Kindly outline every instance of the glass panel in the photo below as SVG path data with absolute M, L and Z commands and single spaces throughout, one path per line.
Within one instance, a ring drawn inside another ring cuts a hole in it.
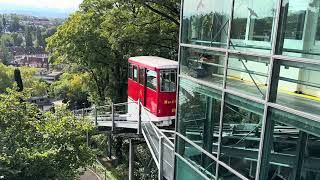
M 212 179 L 214 178 L 216 164 L 217 163 L 205 154 L 200 151 L 192 145 L 181 138 L 177 136 L 177 140 L 179 143 L 181 146 L 182 144 L 184 145 L 179 147 L 179 154 L 189 162 L 193 167 L 197 168 L 197 169 L 208 177 Z
M 276 102 L 283 105 L 299 110 L 313 114 L 320 115 L 320 77 L 320 66 L 307 64 L 284 61 L 280 61 L 280 81 L 279 81 L 277 97 Z
M 231 0 L 188 0 L 184 2 L 183 11 L 182 42 L 184 43 L 201 45 L 208 46 L 221 47 L 225 47 L 227 42 L 227 38 L 231 5 Z
M 139 68 L 139 83 L 143 85 L 145 84 L 145 68 Z
M 320 0 L 288 0 L 283 2 L 282 11 L 283 13 L 281 17 L 284 23 L 282 32 L 281 32 L 284 38 L 284 41 L 279 41 L 280 45 L 282 45 L 283 49 L 277 53 L 292 56 L 309 58 L 320 59 L 320 44 L 319 40 L 320 28 L 319 14 Z
M 191 48 L 183 48 L 182 51 L 181 64 L 180 66 L 181 70 L 181 74 L 193 77 L 206 82 L 212 83 L 219 86 L 222 86 L 223 82 L 224 67 L 225 57 L 225 53 L 197 49 Z
M 133 68 L 132 64 L 129 63 L 128 66 L 128 78 L 131 79 L 132 79 L 133 75 L 132 77 L 133 73 Z
M 258 154 L 260 141 L 261 126 L 263 114 L 263 110 L 264 106 L 262 104 L 258 104 L 245 99 L 240 98 L 232 95 L 227 94 L 224 108 L 223 121 L 223 129 L 222 133 L 221 150 L 220 160 L 224 162 L 237 171 L 250 179 L 255 177 L 256 163 L 258 158 Z M 218 174 L 223 177 L 225 176 L 229 178 L 237 176 L 233 175 L 220 173 Z
M 275 18 L 276 8 L 276 0 L 259 1 L 255 0 L 235 0 L 234 12 L 234 16 L 232 22 L 231 37 L 230 48 L 233 49 L 250 51 L 266 53 L 270 53 L 272 42 L 273 27 Z
M 309 135 L 307 139 L 307 149 L 305 153 L 305 156 L 303 160 L 303 166 L 301 174 L 301 179 L 308 180 L 316 179 L 320 179 L 320 136 L 317 136 Z
M 176 74 L 177 74 L 176 70 L 165 70 L 167 71 L 163 71 L 159 72 L 161 73 L 161 80 L 160 78 L 161 84 L 161 92 L 176 92 Z
M 254 96 L 264 100 L 265 96 L 267 85 L 269 65 L 269 59 L 264 58 L 260 57 L 249 56 L 239 55 L 230 55 L 229 57 L 227 77 L 227 88 Z
M 286 179 L 299 179 L 308 180 L 319 179 L 320 175 L 320 155 L 319 151 L 320 145 L 319 137 L 320 137 L 319 125 L 320 123 L 316 124 L 312 121 L 289 113 L 272 108 L 270 111 L 270 121 L 273 121 L 274 125 L 273 129 L 272 150 L 271 157 L 270 157 L 268 173 L 269 175 L 268 179 L 277 178 Z
M 137 82 L 138 82 L 138 70 L 137 66 L 134 66 L 133 64 L 133 80 Z
M 147 70 L 147 87 L 148 87 L 154 90 L 157 90 L 157 72 L 151 70 Z
M 186 163 L 178 157 L 176 157 L 176 171 L 175 175 L 176 175 L 175 179 L 178 180 L 185 180 L 190 179 L 197 180 L 204 180 L 206 179 L 202 176 L 192 168 Z
M 177 124 L 177 128 L 178 132 L 185 136 L 192 141 L 203 148 L 205 150 L 211 153 L 216 157 L 218 146 L 219 129 L 219 125 L 221 106 L 221 92 L 209 88 L 192 82 L 186 79 L 180 78 L 179 101 L 178 115 Z M 185 157 L 190 159 L 199 166 L 214 175 L 215 164 L 211 159 L 200 152 L 183 141 L 177 141 L 177 152 Z

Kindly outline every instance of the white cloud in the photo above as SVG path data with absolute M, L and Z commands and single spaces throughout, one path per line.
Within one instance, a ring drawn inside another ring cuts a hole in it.
M 42 8 L 61 9 L 77 9 L 79 5 L 83 0 L 0 0 L 0 6 L 3 5 L 7 5 L 21 7 L 25 7 Z

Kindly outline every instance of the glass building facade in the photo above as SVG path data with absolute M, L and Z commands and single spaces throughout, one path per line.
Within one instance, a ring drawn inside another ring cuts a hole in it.
M 184 139 L 176 136 L 176 145 L 175 176 L 176 180 L 195 179 L 250 179 L 257 179 L 316 180 L 320 179 L 320 0 L 182 0 L 182 5 L 178 86 L 178 95 L 176 131 L 204 149 L 207 153 L 201 152 Z M 235 171 L 225 168 L 222 164 L 230 166 Z

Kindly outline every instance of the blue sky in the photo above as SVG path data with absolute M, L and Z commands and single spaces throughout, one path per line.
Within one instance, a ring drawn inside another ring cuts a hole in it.
M 77 10 L 80 4 L 83 0 L 0 0 L 0 12 L 8 13 L 24 13 L 42 16 L 45 16 L 45 12 L 47 11 L 49 16 L 55 16 L 54 13 L 57 16 L 61 16 L 61 14 L 67 15 L 76 10 Z
M 67 9 L 65 10 L 73 9 L 73 10 L 77 9 L 77 8 L 82 1 L 83 0 L 0 0 L 0 6 L 2 5 L 9 6 L 14 6 L 24 8 L 31 8 L 29 7 L 38 8 L 43 8 L 60 9 L 60 10 Z

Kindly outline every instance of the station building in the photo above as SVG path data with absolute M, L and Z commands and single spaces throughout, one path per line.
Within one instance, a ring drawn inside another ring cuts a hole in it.
M 249 179 L 258 179 L 315 180 L 320 179 L 320 15 L 320 0 L 182 0 L 182 5 L 178 86 L 178 95 L 176 131 L 201 147 L 216 158 L 231 167 L 237 172 Z M 195 179 L 240 179 L 236 175 L 215 162 L 206 154 L 198 151 L 182 138 L 177 137 L 175 147 L 177 154 L 175 162 L 175 176 L 176 180 Z

